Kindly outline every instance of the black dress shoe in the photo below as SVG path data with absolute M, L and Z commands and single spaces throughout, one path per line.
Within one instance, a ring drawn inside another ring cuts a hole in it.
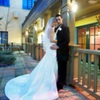
M 75 86 L 71 84 L 67 85 L 72 88 L 75 88 Z
M 62 89 L 64 88 L 57 88 L 57 92 L 58 91 Z

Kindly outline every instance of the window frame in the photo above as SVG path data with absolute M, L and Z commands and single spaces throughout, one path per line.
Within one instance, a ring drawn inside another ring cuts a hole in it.
M 0 6 L 9 7 L 10 5 L 10 0 L 0 0 Z
M 22 0 L 22 9 L 29 10 L 33 7 L 34 1 L 35 0 Z M 29 6 L 29 4 L 30 4 L 30 5 Z

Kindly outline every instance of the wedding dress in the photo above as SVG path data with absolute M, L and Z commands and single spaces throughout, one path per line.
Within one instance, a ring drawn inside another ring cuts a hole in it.
M 49 40 L 45 45 L 46 53 L 42 59 L 31 73 L 29 74 L 24 75 L 16 77 L 17 78 L 12 79 L 9 81 L 7 83 L 5 87 L 5 93 L 7 97 L 11 100 L 56 100 L 54 99 L 58 98 L 58 94 L 56 85 L 57 77 L 57 65 L 56 56 L 56 52 L 55 50 L 51 50 L 50 47 L 53 43 L 52 44 Z M 46 39 L 45 43 L 47 41 Z M 50 22 L 49 25 L 50 27 Z M 48 29 L 47 30 L 48 32 Z

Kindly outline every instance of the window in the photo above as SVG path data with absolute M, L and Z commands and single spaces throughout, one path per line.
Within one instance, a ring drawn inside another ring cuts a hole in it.
M 0 31 L 0 44 L 8 44 L 8 32 L 6 31 Z
M 0 0 L 0 6 L 5 6 L 9 7 L 10 3 L 9 4 L 9 0 Z
M 23 9 L 29 9 L 29 11 L 32 7 L 34 3 L 34 0 L 23 0 L 23 4 L 22 2 L 23 6 Z
M 97 50 L 99 50 L 100 48 L 100 38 L 99 29 L 97 24 L 90 24 L 92 25 L 88 25 L 81 27 L 78 28 L 78 43 L 81 47 L 83 49 Z

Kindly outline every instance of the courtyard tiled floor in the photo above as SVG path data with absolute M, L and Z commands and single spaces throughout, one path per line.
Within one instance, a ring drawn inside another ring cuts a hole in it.
M 18 51 L 14 52 L 15 57 L 16 55 L 16 60 L 15 64 L 10 66 L 4 67 L 0 67 L 0 100 L 10 100 L 5 96 L 4 92 L 4 88 L 6 83 L 11 79 L 20 75 L 26 74 L 31 72 L 35 67 L 38 63 L 38 62 L 26 54 L 22 51 L 18 52 L 16 52 Z M 76 89 L 80 92 L 78 92 L 74 89 L 71 88 L 67 86 L 66 88 L 65 86 L 63 91 L 62 89 L 59 93 L 59 98 L 56 100 L 86 100 L 90 99 L 91 100 L 97 100 L 94 98 L 90 95 L 84 91 L 76 87 Z M 85 95 L 88 99 L 86 99 L 83 95 Z
M 5 67 L 0 67 L 0 100 L 9 100 L 5 97 L 4 90 L 5 84 L 11 79 L 20 75 L 26 74 L 31 72 L 37 64 L 38 62 L 35 60 L 34 60 L 29 56 L 22 51 L 23 52 L 18 53 L 20 52 L 15 52 L 14 54 L 16 57 L 16 63 L 13 65 Z

